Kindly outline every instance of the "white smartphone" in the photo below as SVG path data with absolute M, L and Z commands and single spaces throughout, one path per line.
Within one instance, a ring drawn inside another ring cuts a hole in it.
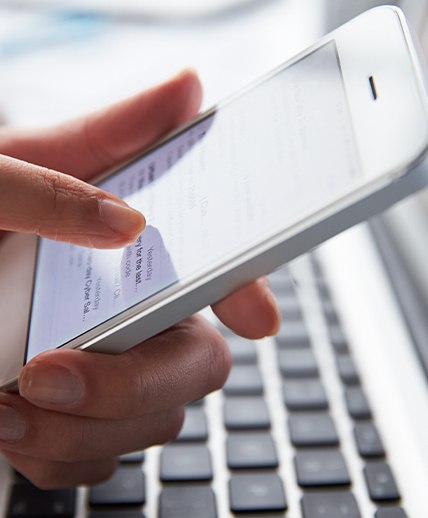
M 44 350 L 63 347 L 117 353 L 126 350 L 305 252 L 321 242 L 428 184 L 428 165 L 424 159 L 428 146 L 428 108 L 423 59 L 418 58 L 418 45 L 399 8 L 381 7 L 364 13 L 242 91 L 168 135 L 155 146 L 98 179 L 97 184 L 143 212 L 148 225 L 134 244 L 119 250 L 94 250 L 51 241 L 30 235 L 9 235 L 0 248 L 0 388 L 13 389 L 23 364 Z

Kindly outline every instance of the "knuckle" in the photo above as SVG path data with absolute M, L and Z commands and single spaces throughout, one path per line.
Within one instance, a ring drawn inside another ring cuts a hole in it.
M 38 176 L 42 179 L 44 191 L 46 194 L 51 205 L 53 211 L 57 208 L 58 200 L 60 193 L 65 191 L 62 188 L 61 174 L 57 172 L 43 167 L 38 167 Z
M 83 422 L 77 418 L 72 425 L 70 425 L 60 439 L 60 444 L 57 461 L 70 462 L 74 462 L 80 460 L 84 457 L 84 448 L 85 440 L 88 435 L 87 430 L 84 430 Z
M 184 407 L 178 407 L 171 410 L 165 412 L 161 414 L 157 432 L 156 435 L 155 444 L 163 444 L 175 439 L 180 432 L 184 422 L 185 412 Z
M 85 474 L 86 472 L 84 483 L 86 485 L 92 485 L 101 483 L 106 481 L 113 475 L 117 468 L 119 464 L 119 458 L 109 458 L 107 459 L 97 459 L 92 465 L 92 467 L 90 474 L 87 466 L 85 466 Z M 82 478 L 80 475 L 80 486 Z M 96 469 L 92 472 L 94 468 Z
M 216 329 L 215 329 L 207 343 L 207 353 L 205 357 L 206 370 L 208 374 L 206 391 L 209 392 L 219 389 L 223 386 L 227 379 L 232 365 L 232 359 L 229 347 L 226 341 L 220 332 Z
M 61 479 L 60 474 L 54 463 L 47 461 L 40 461 L 36 463 L 32 463 L 30 467 L 19 472 L 41 490 L 55 489 L 61 486 Z
M 40 489 L 45 490 L 56 489 L 61 485 L 59 481 L 58 476 L 55 470 L 49 469 L 42 469 L 34 474 L 30 479 L 33 483 L 35 485 Z
M 39 488 L 43 490 L 48 490 L 72 487 L 78 484 L 92 485 L 103 482 L 111 477 L 117 467 L 118 463 L 116 458 L 109 458 L 107 459 L 98 459 L 89 463 L 75 463 L 40 460 L 35 463 L 33 458 L 30 466 L 20 470 L 21 474 Z
M 144 413 L 145 402 L 150 391 L 150 387 L 155 382 L 151 380 L 153 373 L 149 376 L 145 369 L 140 367 L 139 363 L 128 366 L 130 367 L 126 369 L 129 373 L 127 380 L 127 397 L 120 399 L 119 417 L 124 418 L 132 418 L 140 416 Z

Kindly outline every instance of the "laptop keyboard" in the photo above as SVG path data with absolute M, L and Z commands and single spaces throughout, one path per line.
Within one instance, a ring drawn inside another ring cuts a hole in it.
M 269 277 L 282 313 L 282 327 L 276 338 L 255 342 L 238 337 L 220 325 L 232 353 L 233 367 L 227 382 L 222 390 L 187 406 L 184 426 L 176 440 L 167 445 L 123 456 L 119 467 L 110 480 L 94 487 L 42 492 L 17 474 L 10 488 L 7 518 L 56 517 L 69 518 L 224 518 L 235 515 L 300 517 L 305 518 L 406 518 L 400 496 L 367 395 L 322 272 L 315 256 L 305 256 L 287 268 L 283 268 Z

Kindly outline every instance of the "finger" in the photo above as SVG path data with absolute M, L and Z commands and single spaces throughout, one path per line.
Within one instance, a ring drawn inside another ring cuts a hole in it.
M 56 350 L 43 353 L 32 360 L 22 370 L 19 381 L 20 394 L 29 401 L 41 407 L 73 414 L 112 419 L 131 418 L 176 407 L 200 398 L 222 386 L 227 378 L 231 363 L 230 352 L 221 334 L 201 317 L 197 315 L 119 355 L 113 355 L 73 350 Z
M 41 459 L 64 462 L 78 462 L 120 455 L 130 451 L 138 451 L 154 445 L 162 444 L 175 438 L 181 429 L 184 417 L 184 408 L 182 407 L 133 419 L 111 420 L 97 419 L 71 415 L 39 408 L 16 395 L 0 395 L 0 414 L 1 418 L 0 431 L 0 449 L 19 453 Z
M 118 462 L 117 458 L 98 459 L 89 461 L 75 462 L 69 462 L 53 461 L 35 458 L 22 454 L 3 450 L 1 453 L 14 467 L 18 471 L 35 485 L 42 489 L 56 489 L 74 487 L 78 485 L 91 485 L 99 483 L 109 478 L 116 469 Z
M 225 325 L 238 334 L 246 338 L 253 339 L 258 339 L 267 336 L 273 336 L 278 332 L 281 319 L 280 312 L 275 298 L 271 291 L 267 277 L 263 277 L 239 291 L 213 305 L 212 309 L 217 316 Z
M 134 241 L 144 228 L 145 220 L 142 214 L 133 209 L 116 197 L 73 177 L 0 155 L 0 229 L 36 233 L 41 236 L 78 245 L 102 248 L 113 248 L 126 246 Z
M 169 81 L 84 117 L 42 130 L 12 130 L 8 128 L 0 128 L 0 153 L 86 179 L 116 164 L 158 140 L 163 135 L 197 114 L 202 96 L 202 88 L 194 70 L 186 70 Z

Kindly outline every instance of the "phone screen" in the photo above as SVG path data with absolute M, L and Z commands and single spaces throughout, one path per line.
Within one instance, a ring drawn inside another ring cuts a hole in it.
M 145 215 L 147 226 L 135 243 L 119 250 L 96 250 L 40 239 L 27 350 L 27 361 L 42 351 L 58 347 L 176 283 L 185 283 L 276 234 L 350 189 L 361 175 L 360 167 L 336 45 L 331 41 L 220 107 L 213 113 L 101 183 L 100 187 L 118 196 Z

